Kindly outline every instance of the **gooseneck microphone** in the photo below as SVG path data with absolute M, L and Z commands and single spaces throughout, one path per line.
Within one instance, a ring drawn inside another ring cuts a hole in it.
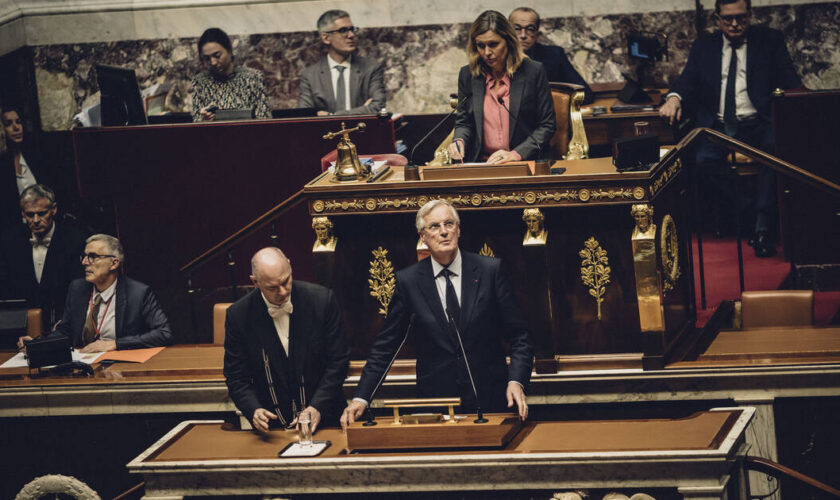
M 415 165 L 415 154 L 418 147 L 426 142 L 430 136 L 434 134 L 452 115 L 456 113 L 458 109 L 469 97 L 465 95 L 458 102 L 455 108 L 442 119 L 425 135 L 415 145 L 412 149 L 409 158 L 409 162 L 411 165 Z M 457 97 L 457 94 L 450 94 L 451 98 Z
M 370 396 L 368 404 L 365 413 L 365 421 L 362 426 L 373 426 L 377 425 L 371 409 L 371 405 L 377 392 L 384 381 L 393 364 L 395 361 L 398 354 L 406 341 L 416 315 L 415 313 L 412 313 L 409 319 L 408 325 L 406 329 L 404 337 L 389 363 L 386 369 L 381 376 Z
M 520 121 L 518 114 L 517 115 L 513 115 L 510 110 L 505 103 L 503 97 L 497 97 L 497 100 L 508 113 L 514 120 L 516 126 L 520 126 L 525 129 L 528 134 L 527 136 L 533 139 L 537 143 L 538 149 L 538 160 L 542 159 L 543 144 L 536 139 L 533 135 L 534 130 L 533 130 L 524 123 Z
M 483 417 L 483 416 L 477 392 L 477 390 L 471 370 L 470 364 L 465 351 L 463 341 L 458 327 L 448 308 L 447 308 L 446 312 L 449 322 L 454 329 L 464 361 L 467 371 L 476 403 L 476 409 L 477 417 L 474 423 L 486 423 L 489 421 Z

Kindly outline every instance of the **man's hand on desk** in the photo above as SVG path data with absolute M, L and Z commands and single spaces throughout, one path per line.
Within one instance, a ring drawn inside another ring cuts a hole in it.
M 254 413 L 252 420 L 252 424 L 254 428 L 260 432 L 265 433 L 269 432 L 269 421 L 278 419 L 276 415 L 262 408 L 258 408 Z
M 85 353 L 104 352 L 116 350 L 116 342 L 112 340 L 104 340 L 100 339 L 90 343 L 83 347 L 80 351 L 81 353 Z
M 340 419 L 342 429 L 346 431 L 347 427 L 361 417 L 367 407 L 363 402 L 354 399 L 345 409 Z
M 291 426 L 296 426 L 298 423 L 298 421 L 303 414 L 308 414 L 309 416 L 310 425 L 311 433 L 314 434 L 320 422 L 321 418 L 321 414 L 319 410 L 312 406 L 308 406 L 303 410 L 300 413 L 294 420 L 291 424 Z
M 681 100 L 675 96 L 671 96 L 666 101 L 659 109 L 659 115 L 663 118 L 668 120 L 670 126 L 676 122 L 679 122 L 681 118 Z
M 506 395 L 508 404 L 508 408 L 512 408 L 515 402 L 517 407 L 519 416 L 523 421 L 528 417 L 528 412 L 527 398 L 522 387 L 519 383 L 511 381 L 507 384 Z
M 18 349 L 22 349 L 25 347 L 25 343 L 33 340 L 33 338 L 32 337 L 27 335 L 28 336 L 23 336 L 19 337 L 17 344 Z

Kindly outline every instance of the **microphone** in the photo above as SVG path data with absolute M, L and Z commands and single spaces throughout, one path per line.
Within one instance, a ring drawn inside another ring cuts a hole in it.
M 460 331 L 450 312 L 447 307 L 446 313 L 450 324 L 451 324 L 455 331 L 470 381 L 472 390 L 476 401 L 476 409 L 477 417 L 474 423 L 486 423 L 489 421 L 483 417 L 483 413 L 481 409 L 476 387 L 469 363 L 464 347 Z
M 542 156 L 543 144 L 537 141 L 533 136 L 533 130 L 525 124 L 520 121 L 518 115 L 514 115 L 510 112 L 509 108 L 505 105 L 503 97 L 497 97 L 497 100 L 508 113 L 513 118 L 515 123 L 514 130 L 516 126 L 521 125 L 528 133 L 528 137 L 534 139 L 538 146 L 538 160 L 543 160 Z
M 410 317 L 408 325 L 406 329 L 404 337 L 398 348 L 395 352 L 386 369 L 375 386 L 369 398 L 369 402 L 365 411 L 365 421 L 362 426 L 373 426 L 377 425 L 371 410 L 371 405 L 378 390 L 384 381 L 393 364 L 395 361 L 398 354 L 406 341 L 416 315 L 415 313 L 412 313 Z
M 429 132 L 419 140 L 412 149 L 409 158 L 410 165 L 415 165 L 415 154 L 418 147 L 422 144 L 442 126 L 452 115 L 456 113 L 458 109 L 470 96 L 465 96 L 459 100 L 457 106 L 434 126 Z M 457 94 L 451 94 L 450 97 L 457 97 Z

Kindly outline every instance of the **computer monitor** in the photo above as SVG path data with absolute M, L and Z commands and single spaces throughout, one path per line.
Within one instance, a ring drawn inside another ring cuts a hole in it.
M 101 65 L 95 65 L 101 98 L 101 126 L 146 125 L 147 121 L 145 110 L 134 70 L 130 69 Z

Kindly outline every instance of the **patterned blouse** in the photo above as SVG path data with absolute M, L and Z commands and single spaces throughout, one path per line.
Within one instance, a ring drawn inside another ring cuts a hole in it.
M 193 121 L 201 121 L 200 110 L 214 103 L 221 109 L 254 109 L 256 118 L 270 118 L 271 116 L 267 101 L 267 96 L 260 73 L 256 70 L 239 66 L 235 66 L 233 71 L 227 79 L 222 80 L 206 72 L 198 74 L 192 81 L 193 94 L 192 103 L 192 111 Z

